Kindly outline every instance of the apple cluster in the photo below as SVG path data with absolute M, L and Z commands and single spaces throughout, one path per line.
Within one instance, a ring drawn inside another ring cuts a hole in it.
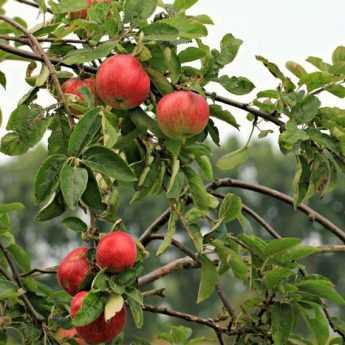
M 82 80 L 78 78 L 73 78 L 66 81 L 62 86 L 63 91 L 67 96 L 72 97 L 79 102 L 84 102 L 84 96 L 80 90 L 86 87 L 94 98 L 96 104 L 102 101 L 107 105 L 114 109 L 123 110 L 133 109 L 139 106 L 149 97 L 150 91 L 150 78 L 137 58 L 130 54 L 121 54 L 109 57 L 102 63 L 97 72 L 96 77 Z M 199 134 L 204 130 L 208 123 L 209 117 L 209 107 L 207 102 L 204 97 L 193 92 L 180 90 L 163 96 L 160 100 L 157 106 L 157 118 L 158 124 L 163 133 L 168 137 L 177 139 Z M 71 109 L 76 116 L 80 115 L 79 110 L 75 108 L 72 103 Z
M 96 271 L 102 269 L 111 273 L 120 273 L 128 269 L 133 267 L 137 259 L 137 248 L 135 239 L 127 233 L 122 231 L 117 231 L 106 234 L 102 237 L 99 242 L 96 249 L 96 259 L 94 264 L 88 257 L 88 248 L 84 247 L 77 248 L 72 251 L 63 259 L 58 268 L 57 274 L 57 278 L 62 288 L 68 293 L 73 296 L 71 303 L 71 315 L 72 319 L 76 316 L 79 310 L 82 306 L 84 300 L 88 294 L 88 289 Z M 82 345 L 86 343 L 91 344 L 97 344 L 111 341 L 121 333 L 125 326 L 127 313 L 125 306 L 107 322 L 103 313 L 97 319 L 88 325 L 78 327 L 68 330 L 59 330 L 58 336 L 65 338 L 71 337 Z

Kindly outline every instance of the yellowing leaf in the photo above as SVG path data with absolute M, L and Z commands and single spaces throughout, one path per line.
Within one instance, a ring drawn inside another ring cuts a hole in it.
M 104 314 L 105 316 L 105 321 L 109 321 L 110 320 L 119 312 L 120 312 L 123 307 L 124 303 L 124 300 L 122 296 L 120 295 L 113 295 L 107 302 L 105 306 Z

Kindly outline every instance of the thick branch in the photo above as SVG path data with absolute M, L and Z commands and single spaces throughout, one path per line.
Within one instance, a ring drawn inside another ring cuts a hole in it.
M 293 198 L 286 194 L 270 188 L 268 187 L 252 183 L 245 182 L 240 180 L 232 179 L 224 178 L 226 179 L 220 179 L 210 184 L 207 188 L 212 191 L 225 187 L 230 187 L 237 188 L 254 191 L 274 198 L 293 206 L 294 204 Z M 340 228 L 328 219 L 317 212 L 307 205 L 302 203 L 303 204 L 298 205 L 297 209 L 303 212 L 309 217 L 311 221 L 315 221 L 319 223 L 345 243 L 345 232 Z
M 145 305 L 147 304 L 143 305 L 143 310 L 148 312 L 161 314 L 177 318 L 183 319 L 183 320 L 195 323 L 209 327 L 215 330 L 220 333 L 228 333 L 227 329 L 216 324 L 212 319 L 208 319 L 202 318 L 201 317 L 190 314 L 180 312 L 170 309 L 166 307 L 161 306 Z
M 180 258 L 173 261 L 139 278 L 138 282 L 138 286 L 141 287 L 148 284 L 160 279 L 165 276 L 175 271 L 178 271 L 183 269 L 196 268 L 200 267 L 200 265 L 194 261 L 194 260 L 189 257 L 183 257 L 185 258 Z
M 263 112 L 257 109 L 250 106 L 250 105 L 226 98 L 213 93 L 206 92 L 206 96 L 214 100 L 215 101 L 226 104 L 233 107 L 246 111 L 258 117 L 262 118 L 267 121 L 271 122 L 280 127 L 284 127 L 285 123 L 282 121 L 276 118 L 274 115 Z

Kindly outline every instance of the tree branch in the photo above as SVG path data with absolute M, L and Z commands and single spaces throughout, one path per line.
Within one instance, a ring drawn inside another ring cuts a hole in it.
M 240 180 L 232 179 L 224 178 L 226 179 L 220 179 L 208 185 L 208 190 L 211 192 L 220 188 L 226 187 L 241 188 L 239 189 L 249 190 L 263 194 L 274 198 L 292 206 L 294 205 L 293 198 L 286 194 L 270 188 L 268 187 L 252 183 L 245 182 Z M 311 221 L 315 221 L 331 232 L 342 241 L 345 243 L 345 232 L 340 228 L 328 219 L 317 212 L 307 205 L 302 203 L 296 207 L 301 211 L 307 215 Z
M 38 41 L 41 42 L 57 43 L 66 44 L 68 43 L 73 44 L 83 44 L 88 43 L 88 40 L 74 39 L 64 39 L 46 38 L 37 38 Z M 28 39 L 24 37 L 18 37 L 6 35 L 0 35 L 0 39 L 6 40 L 9 41 L 18 42 L 26 45 L 30 45 L 30 43 Z
M 200 267 L 200 265 L 192 259 L 189 257 L 183 257 L 185 258 L 180 258 L 172 261 L 165 265 L 139 278 L 138 281 L 138 287 L 142 287 L 155 281 L 160 279 L 165 276 L 175 271 L 192 268 L 196 268 Z
M 5 16 L 0 15 L 0 19 L 6 22 L 19 30 L 25 34 L 30 42 L 30 45 L 33 51 L 37 51 L 42 58 L 45 64 L 48 69 L 54 84 L 59 97 L 61 102 L 64 106 L 68 117 L 69 126 L 72 127 L 74 126 L 73 116 L 69 108 L 66 97 L 62 90 L 56 71 L 52 63 L 35 36 L 25 28 L 21 25 L 15 21 Z
M 35 3 L 31 1 L 27 0 L 14 0 L 20 3 L 21 3 L 25 4 L 31 7 L 39 9 L 39 8 L 38 4 Z M 53 13 L 51 9 L 47 8 L 47 12 L 52 13 Z
M 246 111 L 256 116 L 264 119 L 265 120 L 273 123 L 281 128 L 285 126 L 284 122 L 278 119 L 274 115 L 263 112 L 245 103 L 243 103 L 220 96 L 214 93 L 206 92 L 206 96 L 214 100 L 215 101 L 226 104 L 233 107 Z

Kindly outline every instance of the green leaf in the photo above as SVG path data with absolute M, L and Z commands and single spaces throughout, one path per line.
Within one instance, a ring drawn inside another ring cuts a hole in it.
M 6 88 L 6 83 L 7 83 L 6 79 L 6 75 L 1 71 L 0 72 L 0 85 L 2 85 L 5 90 Z M 1 125 L 1 120 L 0 122 L 0 127 Z
M 308 256 L 315 254 L 319 252 L 319 249 L 316 247 L 300 245 L 296 247 L 291 249 L 286 253 L 285 252 L 284 256 L 279 258 L 280 262 L 298 261 L 299 260 Z
M 50 136 L 48 139 L 48 150 L 49 154 L 67 154 L 69 138 L 72 131 L 69 126 L 67 118 L 58 113 L 56 113 L 50 124 L 49 128 L 52 131 Z
M 108 300 L 105 305 L 104 314 L 105 320 L 106 322 L 112 319 L 115 315 L 121 311 L 124 305 L 124 300 L 122 296 L 120 295 L 112 295 Z
M 267 257 L 279 254 L 279 255 L 283 255 L 284 252 L 293 247 L 297 246 L 300 242 L 300 240 L 296 238 L 283 238 L 281 239 L 276 239 L 269 242 L 266 247 L 264 252 Z
M 174 27 L 178 30 L 180 37 L 184 39 L 194 39 L 203 37 L 207 36 L 208 32 L 206 27 L 198 21 L 191 17 L 180 14 L 175 16 L 161 21 L 166 24 L 170 25 Z
M 34 184 L 35 194 L 36 200 L 40 202 L 44 201 L 48 197 L 57 190 L 59 183 L 59 177 L 62 167 L 65 162 L 67 158 L 65 155 L 59 154 L 55 154 L 57 155 L 52 155 L 47 158 L 41 166 L 35 178 Z
M 136 177 L 125 161 L 116 153 L 104 147 L 100 146 L 93 146 L 85 151 L 83 155 L 83 163 L 90 168 L 103 174 L 109 177 L 111 177 L 123 182 L 132 182 L 136 181 Z
M 140 20 L 146 19 L 150 17 L 154 12 L 157 6 L 157 0 L 148 0 L 144 1 L 140 0 L 126 0 L 124 7 L 125 15 L 125 20 L 128 20 L 134 22 L 134 23 Z
M 217 63 L 218 63 L 222 66 L 224 66 L 232 62 L 235 58 L 243 41 L 234 37 L 233 35 L 229 33 L 224 36 L 221 42 L 221 50 L 219 56 L 217 56 Z
M 207 192 L 206 188 L 201 178 L 191 167 L 186 167 L 182 170 L 187 178 L 191 193 L 194 201 L 197 206 L 201 209 L 216 208 L 218 205 L 218 200 Z
M 78 218 L 74 217 L 68 217 L 70 218 L 65 218 L 62 222 L 66 227 L 76 232 L 84 232 L 86 231 L 88 227 L 83 221 Z
M 62 194 L 67 205 L 72 211 L 77 207 L 79 200 L 80 202 L 81 197 L 86 189 L 88 180 L 88 174 L 86 169 L 76 167 L 72 167 L 66 164 L 62 169 L 60 175 L 60 185 Z
M 238 129 L 240 127 L 235 118 L 228 110 L 224 110 L 221 106 L 216 104 L 212 104 L 209 108 L 210 108 L 210 116 L 217 118 L 229 124 Z
M 7 213 L 6 213 L 1 214 L 0 212 L 0 234 L 6 232 L 8 232 L 10 230 L 11 224 L 9 216 Z
M 231 78 L 225 75 L 219 77 L 218 82 L 229 92 L 236 95 L 244 95 L 250 93 L 255 87 L 255 85 L 248 79 L 244 77 L 234 77 L 236 76 L 231 77 Z
M 21 271 L 26 272 L 30 270 L 31 268 L 31 259 L 29 254 L 20 246 L 16 244 L 13 244 L 7 248 L 15 259 L 17 264 L 19 267 Z
M 265 274 L 264 281 L 264 283 L 268 289 L 274 289 L 278 286 L 277 285 L 283 282 L 295 273 L 291 270 L 286 268 L 276 267 L 275 268 Z
M 279 140 L 279 144 L 282 151 L 284 153 L 290 152 L 294 147 L 296 144 L 302 141 L 305 141 L 309 139 L 309 135 L 303 130 L 298 128 L 296 123 L 290 120 L 286 125 L 285 127 L 285 131 L 280 135 Z
M 334 81 L 336 81 L 336 79 L 334 76 L 327 72 L 319 71 L 321 72 L 315 72 L 304 75 L 301 79 L 301 83 L 305 84 L 306 85 L 309 92 L 310 92 L 326 85 Z
M 82 197 L 82 200 L 91 208 L 99 212 L 104 210 L 104 206 L 102 203 L 102 196 L 98 186 L 98 184 L 93 174 L 89 168 L 88 171 L 88 182 L 87 187 Z
M 224 223 L 228 223 L 238 218 L 241 214 L 242 206 L 242 202 L 241 198 L 234 194 L 228 193 L 225 197 L 220 207 L 219 212 L 219 218 L 223 220 Z
M 146 26 L 142 28 L 142 30 L 145 36 L 144 37 L 145 40 L 164 41 L 169 41 L 177 39 L 179 32 L 174 26 L 165 23 L 159 22 L 154 22 L 154 23 Z
M 70 155 L 78 155 L 84 148 L 90 144 L 100 129 L 101 127 L 101 118 L 99 115 L 99 109 L 93 109 L 85 114 L 80 120 L 74 129 L 70 137 L 68 147 L 68 151 Z
M 307 95 L 302 101 L 297 103 L 296 105 L 292 107 L 290 114 L 290 117 L 294 120 L 299 124 L 306 123 L 308 123 L 313 120 L 318 113 L 321 103 L 319 99 L 315 96 L 311 95 Z
M 220 170 L 229 171 L 227 170 L 232 170 L 243 164 L 247 161 L 248 157 L 248 152 L 246 148 L 244 149 L 242 148 L 240 149 L 227 154 L 220 158 L 217 162 L 217 166 Z
M 199 166 L 204 177 L 205 178 L 209 180 L 213 180 L 214 178 L 213 168 L 212 163 L 210 159 L 207 155 L 201 155 L 203 156 L 198 156 L 197 155 L 196 160 Z
M 178 82 L 181 75 L 181 64 L 177 55 L 175 51 L 168 47 L 164 48 L 164 53 L 165 63 L 170 73 L 171 83 L 175 84 Z
M 198 2 L 198 0 L 175 0 L 173 6 L 177 11 L 186 11 L 184 10 L 188 9 Z
M 24 209 L 24 205 L 22 203 L 16 202 L 14 203 L 0 204 L 0 214 L 9 213 L 23 209 Z
M 204 301 L 210 297 L 214 290 L 218 282 L 218 273 L 216 267 L 210 259 L 209 260 L 206 256 L 202 256 L 200 257 L 201 265 L 201 278 L 198 295 L 197 302 L 198 303 L 200 303 Z
M 305 303 L 298 304 L 298 308 L 303 317 L 307 324 L 310 330 L 313 334 L 317 342 L 317 345 L 327 345 L 329 337 L 329 326 L 328 321 L 319 305 L 312 303 L 305 304 Z
M 326 63 L 320 58 L 311 56 L 306 59 L 306 61 L 310 63 L 314 66 L 318 68 L 318 69 L 322 71 L 326 71 L 327 73 L 331 67 L 331 65 L 327 63 Z
M 293 311 L 291 305 L 287 304 L 274 304 L 272 307 L 272 318 L 271 316 L 272 324 L 272 334 L 275 345 L 286 345 L 290 334 L 292 332 L 294 323 L 294 316 Z
M 150 77 L 153 84 L 158 90 L 162 95 L 168 94 L 172 92 L 173 92 L 174 88 L 173 87 L 169 81 L 163 74 L 156 70 L 151 68 L 147 68 L 147 72 L 148 72 Z
M 173 237 L 175 234 L 176 230 L 176 226 L 177 216 L 175 212 L 171 212 L 168 224 L 168 228 L 163 242 L 161 244 L 158 250 L 156 255 L 159 256 L 163 254 L 170 246 L 172 242 Z
M 63 60 L 64 63 L 69 65 L 80 64 L 92 61 L 106 57 L 110 54 L 116 46 L 117 42 L 110 41 L 105 43 L 101 44 L 95 48 L 87 48 L 75 50 L 72 51 L 67 54 L 66 55 Z
M 293 188 L 294 192 L 293 194 L 294 202 L 294 206 L 295 208 L 304 201 L 307 195 L 309 188 L 311 176 L 311 171 L 308 163 L 306 159 L 302 156 L 297 156 L 297 167 L 296 174 L 293 181 Z
M 306 279 L 295 285 L 301 290 L 309 293 L 329 300 L 333 302 L 341 305 L 345 305 L 345 300 L 335 289 L 332 283 L 326 280 L 322 279 Z
M 130 294 L 127 293 L 127 302 L 129 306 L 131 313 L 132 317 L 137 328 L 142 328 L 144 323 L 144 319 L 142 307 L 142 303 L 138 302 L 137 298 L 136 298 Z
M 7 130 L 11 131 L 4 136 L 1 141 L 1 152 L 11 156 L 19 155 L 25 153 L 30 148 L 36 145 L 41 139 L 50 123 L 50 119 L 46 119 L 42 118 L 42 109 L 34 106 L 30 108 L 25 105 L 19 105 L 17 109 L 13 111 L 7 125 Z
M 60 216 L 65 210 L 65 206 L 62 200 L 62 196 L 59 194 L 51 198 L 47 204 L 42 207 L 36 217 L 36 221 L 37 221 L 41 222 L 50 220 L 53 218 Z
M 88 5 L 87 0 L 61 0 L 57 6 L 55 6 L 54 11 L 54 12 L 58 13 L 62 13 L 73 12 L 87 8 Z
M 82 304 L 80 308 L 74 318 L 72 322 L 74 326 L 78 327 L 87 325 L 96 320 L 103 313 L 105 301 L 102 292 L 96 292 L 90 291 L 84 299 Z
M 180 62 L 183 63 L 189 62 L 193 61 L 198 60 L 206 56 L 206 52 L 204 49 L 193 47 L 189 47 L 184 50 L 181 51 L 178 55 Z
M 0 278 L 0 300 L 6 300 L 17 296 L 17 288 L 16 284 L 10 281 Z
M 256 56 L 257 60 L 263 63 L 263 64 L 275 78 L 277 78 L 281 80 L 284 87 L 287 91 L 291 91 L 295 89 L 295 86 L 290 79 L 285 76 L 282 72 L 277 65 L 271 62 L 265 58 L 261 56 Z
M 334 51 L 332 55 L 332 61 L 334 65 L 336 64 L 345 62 L 345 47 L 343 46 L 338 46 Z

